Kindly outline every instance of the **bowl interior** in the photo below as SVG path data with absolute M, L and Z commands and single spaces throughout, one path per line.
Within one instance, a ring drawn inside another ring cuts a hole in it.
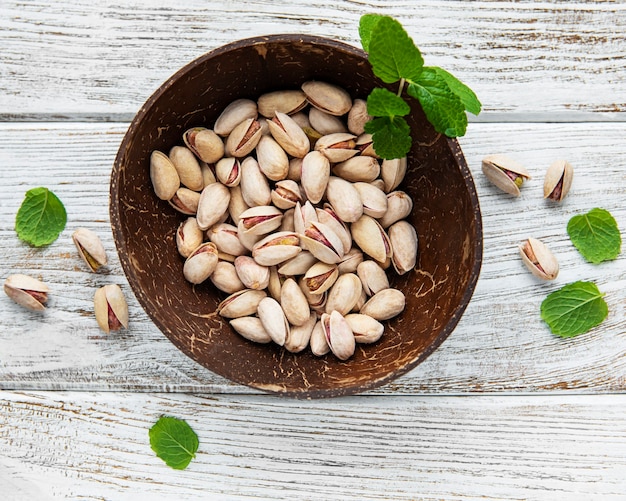
M 224 296 L 209 283 L 191 287 L 182 276 L 183 260 L 176 251 L 175 230 L 184 217 L 154 195 L 149 176 L 149 156 L 154 149 L 167 153 L 172 146 L 182 143 L 182 132 L 193 126 L 211 127 L 222 109 L 236 98 L 255 98 L 271 90 L 297 88 L 308 79 L 324 80 L 345 87 L 353 96 L 365 99 L 373 87 L 381 83 L 373 76 L 364 52 L 341 43 L 317 37 L 278 35 L 240 41 L 213 51 L 188 64 L 161 86 L 137 114 L 121 144 L 112 173 L 110 210 L 114 236 L 122 266 L 138 301 L 163 333 L 188 356 L 209 369 L 236 382 L 285 395 L 300 397 L 332 396 L 359 392 L 382 384 L 410 370 L 427 357 L 452 332 L 471 297 L 479 273 L 482 255 L 482 234 L 480 212 L 474 184 L 457 142 L 436 134 L 416 104 L 408 118 L 414 139 L 405 180 L 400 187 L 412 196 L 415 208 L 408 219 L 415 227 L 420 238 L 417 270 L 398 278 L 392 273 L 391 285 L 404 291 L 408 303 L 403 314 L 389 322 L 383 337 L 377 344 L 358 346 L 354 357 L 343 363 L 331 355 L 319 358 L 307 351 L 294 355 L 275 345 L 259 345 L 241 338 L 214 311 Z

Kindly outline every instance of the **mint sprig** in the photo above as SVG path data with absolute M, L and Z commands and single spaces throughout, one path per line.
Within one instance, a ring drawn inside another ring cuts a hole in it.
M 573 216 L 568 223 L 567 227 L 567 231 L 573 244 L 588 262 L 596 264 L 609 260 L 614 260 L 619 255 L 621 248 L 621 237 L 617 223 L 611 214 L 606 209 L 595 208 L 585 214 Z
M 191 427 L 183 420 L 174 417 L 162 416 L 153 426 L 149 431 L 150 444 L 152 449 L 156 454 L 160 458 L 169 466 L 174 469 L 182 470 L 186 468 L 194 457 L 199 445 L 198 437 Z
M 26 192 L 25 197 L 16 215 L 15 229 L 20 239 L 37 248 L 54 242 L 65 227 L 67 220 L 67 215 L 64 205 L 54 193 L 45 187 L 37 187 Z
M 451 137 L 464 136 L 467 125 L 466 111 L 477 115 L 481 109 L 481 103 L 471 89 L 448 72 L 438 67 L 425 67 L 423 58 L 419 49 L 399 22 L 391 17 L 374 14 L 362 15 L 359 25 L 359 33 L 362 45 L 368 56 L 374 74 L 387 84 L 401 82 L 397 94 L 387 92 L 400 100 L 405 84 L 409 96 L 416 98 L 420 103 L 427 118 L 438 132 Z M 399 158 L 406 155 L 411 148 L 410 128 L 403 117 L 409 113 L 401 113 L 397 102 L 390 106 L 379 106 L 383 95 L 375 88 L 368 99 L 368 112 L 374 119 L 365 131 L 373 134 L 374 148 L 378 155 L 386 159 Z

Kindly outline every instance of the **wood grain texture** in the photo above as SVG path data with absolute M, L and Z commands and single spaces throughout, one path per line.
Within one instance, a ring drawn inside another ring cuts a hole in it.
M 474 297 L 456 330 L 429 359 L 405 376 L 376 391 L 383 394 L 515 392 L 609 392 L 626 390 L 626 339 L 624 335 L 626 275 L 625 257 L 596 266 L 586 263 L 571 244 L 565 230 L 569 217 L 599 206 L 611 211 L 622 229 L 626 227 L 623 187 L 626 183 L 626 125 L 617 123 L 585 124 L 473 124 L 461 144 L 474 175 L 483 213 L 484 239 L 484 263 Z M 108 221 L 108 183 L 113 159 L 127 125 L 123 124 L 17 124 L 0 124 L 0 163 L 3 167 L 3 180 L 0 186 L 0 278 L 16 272 L 30 273 L 47 282 L 52 290 L 49 310 L 42 315 L 22 310 L 4 295 L 0 296 L 0 389 L 72 389 L 157 391 L 252 392 L 210 373 L 180 353 L 154 326 L 133 297 L 119 265 Z M 567 340 L 554 337 L 539 317 L 539 304 L 548 293 L 576 279 L 594 280 L 605 295 L 610 311 L 607 321 L 589 333 Z M 64 202 L 68 212 L 68 226 L 54 244 L 35 250 L 20 242 L 13 229 L 15 215 L 26 190 L 37 185 L 49 186 Z M 129 300 L 131 329 L 106 336 L 98 330 L 92 311 L 92 297 L 98 285 L 120 283 Z M 524 186 L 519 200 L 504 194 L 488 183 L 480 170 L 481 157 L 495 152 L 506 153 L 526 165 L 534 178 Z M 560 259 L 561 274 L 554 283 L 541 283 L 526 271 L 517 253 L 517 245 L 530 235 L 544 240 Z M 78 226 L 90 227 L 101 236 L 111 262 L 104 272 L 93 275 L 79 259 L 70 237 Z M 576 170 L 572 190 L 561 206 L 542 199 L 543 172 L 557 158 L 567 158 Z
M 70 392 L 26 393 L 3 392 L 0 402 L 0 473 L 4 500 L 80 499 L 85 500 L 177 499 L 370 500 L 468 500 L 503 499 L 528 500 L 623 500 L 626 484 L 626 418 L 622 411 L 626 405 L 626 395 L 551 397 L 350 397 L 331 401 L 293 402 L 271 397 L 248 396 L 230 397 L 148 394 L 74 393 Z M 149 448 L 148 430 L 163 413 L 185 419 L 199 436 L 200 448 L 186 471 L 170 470 Z
M 444 66 L 470 85 L 482 100 L 485 108 L 480 120 L 524 120 L 578 120 L 622 120 L 626 107 L 626 75 L 623 70 L 626 58 L 626 5 L 622 2 L 588 2 L 561 0 L 547 2 L 428 0 L 417 2 L 399 1 L 323 0 L 316 2 L 300 0 L 193 1 L 139 0 L 123 2 L 76 0 L 19 2 L 7 0 L 0 3 L 0 44 L 4 50 L 0 64 L 0 120 L 128 120 L 157 87 L 187 62 L 216 47 L 241 38 L 276 33 L 305 33 L 332 37 L 359 46 L 357 23 L 363 12 L 378 12 L 399 18 L 425 54 L 426 64 Z

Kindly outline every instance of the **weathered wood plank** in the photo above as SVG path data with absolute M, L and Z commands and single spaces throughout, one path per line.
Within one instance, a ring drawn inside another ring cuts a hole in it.
M 0 64 L 0 120 L 128 120 L 155 89 L 181 66 L 213 48 L 238 39 L 267 34 L 292 32 L 320 35 L 359 45 L 357 27 L 361 14 L 374 11 L 398 17 L 424 52 L 427 64 L 445 67 L 475 88 L 485 107 L 481 120 L 497 119 L 519 113 L 518 121 L 548 114 L 553 121 L 597 114 L 606 119 L 621 119 L 626 109 L 626 75 L 623 70 L 626 56 L 626 5 L 621 2 L 577 2 L 558 0 L 549 2 L 483 1 L 479 2 L 428 0 L 418 2 L 326 0 L 315 2 L 301 0 L 189 1 L 182 3 L 168 1 L 138 0 L 127 2 L 66 0 L 51 2 L 27 2 L 5 1 L 0 5 L 0 44 L 4 50 Z
M 3 392 L 0 402 L 0 473 L 4 500 L 38 499 L 129 500 L 138 497 L 153 499 L 224 499 L 443 500 L 526 499 L 619 500 L 626 490 L 626 395 L 539 397 L 356 397 L 297 403 L 264 396 L 214 397 L 182 395 L 87 393 L 25 393 Z M 162 413 L 186 419 L 199 436 L 200 448 L 190 466 L 182 472 L 169 469 L 150 450 L 148 430 Z
M 544 391 L 605 392 L 626 390 L 626 353 L 625 320 L 626 261 L 623 255 L 615 261 L 596 266 L 584 262 L 567 237 L 565 227 L 570 217 L 599 205 L 611 211 L 622 229 L 626 227 L 626 208 L 623 203 L 623 187 L 626 182 L 626 124 L 474 124 L 462 143 L 468 163 L 473 171 L 483 211 L 484 237 L 484 263 L 474 298 L 454 333 L 427 361 L 402 378 L 377 391 L 384 393 L 451 393 Z M 66 389 L 167 391 L 250 392 L 247 388 L 232 384 L 187 359 L 159 332 L 136 302 L 122 273 L 111 234 L 108 215 L 108 183 L 112 162 L 127 124 L 0 124 L 2 179 L 0 186 L 0 278 L 16 272 L 30 273 L 47 281 L 52 289 L 50 307 L 44 315 L 27 312 L 11 302 L 3 293 L 0 297 L 0 389 Z M 551 335 L 539 315 L 539 304 L 550 291 L 577 279 L 594 280 L 605 294 L 610 311 L 607 321 L 589 333 L 567 341 Z M 15 215 L 26 190 L 36 185 L 46 185 L 63 199 L 69 215 L 68 227 L 53 245 L 35 250 L 19 241 L 13 229 Z M 534 176 L 518 200 L 500 193 L 485 180 L 479 168 L 482 156 L 497 152 L 507 153 L 527 165 Z M 119 282 L 127 294 L 130 304 L 131 330 L 106 336 L 99 331 L 92 314 L 92 298 L 97 286 Z M 530 235 L 544 239 L 561 261 L 561 274 L 554 284 L 539 283 L 523 266 L 517 254 L 517 245 Z M 88 226 L 101 236 L 111 262 L 104 273 L 90 274 L 77 256 L 70 235 L 77 226 Z M 557 157 L 567 158 L 575 167 L 575 179 L 571 192 L 560 207 L 542 200 L 543 171 Z

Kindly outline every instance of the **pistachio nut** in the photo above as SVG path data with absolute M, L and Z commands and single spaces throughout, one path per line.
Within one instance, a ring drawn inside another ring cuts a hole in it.
M 355 142 L 356 136 L 348 133 L 333 133 L 321 137 L 315 142 L 314 150 L 319 151 L 327 157 L 330 162 L 335 163 L 344 161 L 354 156 L 358 153 Z
M 365 124 L 373 118 L 367 113 L 367 102 L 362 99 L 355 99 L 348 113 L 347 121 L 347 125 L 350 132 L 358 136 L 364 133 Z
M 359 155 L 334 165 L 333 170 L 333 174 L 346 180 L 352 182 L 362 182 L 369 183 L 377 178 L 380 173 L 380 164 L 376 158 L 369 156 L 361 156 Z
M 277 112 L 291 115 L 303 109 L 307 103 L 306 96 L 302 90 L 280 90 L 267 93 L 260 96 L 257 102 L 258 109 L 260 114 L 269 119 L 273 118 Z
M 269 131 L 278 144 L 283 148 L 285 152 L 294 157 L 303 158 L 309 152 L 311 147 L 309 139 L 306 134 L 302 129 L 292 118 L 285 114 L 280 112 L 276 112 L 275 117 L 268 121 Z
M 356 313 L 352 313 L 345 316 L 345 319 L 352 330 L 356 342 L 358 343 L 369 344 L 378 341 L 382 336 L 384 332 L 384 325 L 370 316 Z
M 239 278 L 247 289 L 262 290 L 266 288 L 269 284 L 270 272 L 268 267 L 260 265 L 251 256 L 238 256 L 234 262 L 235 269 Z
M 317 322 L 317 314 L 314 312 L 309 312 L 308 318 L 305 322 L 298 326 L 293 325 L 291 326 L 286 340 L 284 346 L 287 350 L 293 353 L 297 353 L 303 351 L 309 344 L 312 332 Z M 307 312 L 308 310 L 308 304 L 307 306 Z
M 221 138 L 212 130 L 202 127 L 194 127 L 187 130 L 183 135 L 183 140 L 187 147 L 201 160 L 209 164 L 213 164 L 223 157 L 224 153 L 224 144 Z
M 295 232 L 299 234 L 303 234 L 306 227 L 312 222 L 318 222 L 316 211 L 312 204 L 308 200 L 303 206 L 297 201 L 294 211 L 294 226 Z
M 101 330 L 108 334 L 111 331 L 116 331 L 122 328 L 128 328 L 129 319 L 128 306 L 122 291 L 118 285 L 114 284 L 110 284 L 99 288 L 94 295 L 94 309 L 96 320 Z
M 176 233 L 176 237 L 177 249 L 181 256 L 186 258 L 198 247 L 203 243 L 203 232 L 198 225 L 195 217 L 190 217 L 180 223 Z
M 271 192 L 268 180 L 261 171 L 257 160 L 252 157 L 247 157 L 241 163 L 241 178 L 240 183 L 242 196 L 246 204 L 250 207 L 264 205 L 268 205 L 271 201 Z
M 181 184 L 192 190 L 197 191 L 203 190 L 204 182 L 200 165 L 194 153 L 188 148 L 184 146 L 173 146 L 169 153 L 169 157 L 179 176 Z
M 357 247 L 353 247 L 346 253 L 342 259 L 338 264 L 338 270 L 339 274 L 349 273 L 353 273 L 357 271 L 358 266 L 363 260 L 363 252 L 359 249 Z
M 278 271 L 277 266 L 270 266 L 270 278 L 268 286 L 268 291 L 271 297 L 280 302 L 280 293 L 282 285 L 284 278 Z
M 256 119 L 258 115 L 257 104 L 253 101 L 249 99 L 237 99 L 229 104 L 222 112 L 214 124 L 214 132 L 221 136 L 228 136 L 236 126 L 248 119 Z
M 369 183 L 363 182 L 355 182 L 354 185 L 360 196 L 363 206 L 363 213 L 374 218 L 382 218 L 387 212 L 388 201 L 387 194 L 382 190 Z
M 317 262 L 317 258 L 307 251 L 303 251 L 298 253 L 296 256 L 284 262 L 280 268 L 278 268 L 278 272 L 282 275 L 287 276 L 295 276 L 304 274 Z
M 230 198 L 228 208 L 228 212 L 232 220 L 234 225 L 238 224 L 241 213 L 242 213 L 249 208 L 243 197 L 240 185 L 230 188 Z
M 242 218 L 240 219 L 237 227 L 238 233 L 237 231 L 238 237 L 241 243 L 247 250 L 251 252 L 254 246 L 257 242 L 264 237 L 261 235 L 256 235 L 248 232 L 244 226 Z
M 295 211 L 295 207 L 287 210 L 283 213 L 283 217 L 281 223 L 281 225 L 278 230 L 281 231 L 288 231 L 295 232 L 294 217 Z
M 321 262 L 317 262 L 306 271 L 303 277 L 303 283 L 305 288 L 313 295 L 319 295 L 331 288 L 336 281 L 339 275 L 337 265 Z
M 385 185 L 384 191 L 388 193 L 394 190 L 403 180 L 405 176 L 407 168 L 407 157 L 401 157 L 403 158 L 388 160 L 383 160 L 380 173 Z
M 217 182 L 212 164 L 211 166 L 205 162 L 200 162 L 200 164 L 203 180 L 203 188 L 210 184 Z
M 240 182 L 241 176 L 241 164 L 239 159 L 232 157 L 223 157 L 215 164 L 216 175 L 219 181 L 226 186 L 230 188 L 237 186 Z
M 503 191 L 517 197 L 520 195 L 520 188 L 523 184 L 525 180 L 530 179 L 530 176 L 526 169 L 519 163 L 505 155 L 499 154 L 485 156 L 482 161 L 482 170 L 486 177 L 496 186 Z
M 250 153 L 256 147 L 262 136 L 262 129 L 257 119 L 249 118 L 237 125 L 228 136 L 225 145 L 225 152 L 227 156 L 235 157 L 239 158 L 244 157 Z
M 345 180 L 335 176 L 330 176 L 327 187 L 326 196 L 329 202 L 332 206 L 335 212 L 341 220 L 347 223 L 354 223 L 363 215 L 363 204 L 359 194 L 353 184 Z
M 240 214 L 240 223 L 243 223 L 244 232 L 248 234 L 259 235 L 265 235 L 276 229 L 280 226 L 283 214 L 278 208 L 270 205 L 252 207 Z
M 410 196 L 403 191 L 394 191 L 387 194 L 387 210 L 385 214 L 378 219 L 379 222 L 383 228 L 387 228 L 392 224 L 407 217 L 411 212 L 413 208 L 413 202 Z
M 354 354 L 356 346 L 355 337 L 349 325 L 343 316 L 338 311 L 334 310 L 330 314 L 326 313 L 322 314 L 321 319 L 322 327 L 328 344 L 333 354 L 341 360 L 346 360 Z
M 373 138 L 372 134 L 367 133 L 363 133 L 357 137 L 356 142 L 356 147 L 359 151 L 361 156 L 366 156 L 373 157 L 378 159 L 380 158 L 375 151 L 373 144 Z M 384 181 L 381 179 L 379 179 L 380 182 L 384 185 Z
M 258 343 L 268 343 L 272 341 L 272 339 L 263 326 L 262 322 L 258 317 L 250 316 L 245 316 L 231 319 L 229 323 L 234 330 L 246 339 Z
M 347 273 L 339 276 L 331 288 L 329 292 L 325 309 L 328 314 L 334 310 L 344 315 L 348 314 L 354 307 L 357 303 L 362 293 L 362 286 L 361 281 L 357 275 L 353 273 Z
M 519 246 L 520 254 L 525 265 L 533 275 L 544 280 L 553 280 L 557 277 L 559 270 L 559 265 L 557 259 L 544 243 L 537 239 L 533 238 L 528 238 L 523 244 Z
M 301 171 L 303 159 L 301 158 L 292 158 L 289 162 L 289 169 L 287 179 L 292 180 L 296 182 L 300 182 L 301 178 Z
M 408 222 L 404 220 L 395 223 L 388 228 L 388 237 L 393 250 L 392 255 L 392 263 L 394 268 L 400 276 L 414 269 L 417 261 L 418 243 L 418 238 L 415 228 Z
M 379 264 L 372 260 L 365 260 L 357 266 L 357 274 L 361 281 L 364 290 L 369 297 L 381 291 L 390 287 L 388 278 L 384 269 Z
M 288 179 L 284 179 L 275 183 L 275 187 L 271 192 L 271 199 L 273 204 L 277 207 L 283 210 L 294 208 L 297 202 L 303 202 L 299 186 L 295 181 Z
M 310 314 L 310 310 L 308 300 L 296 282 L 293 278 L 287 278 L 282 285 L 280 300 L 280 304 L 287 319 L 292 326 L 300 326 L 309 320 Z
M 214 271 L 218 262 L 218 252 L 216 246 L 211 242 L 207 242 L 202 244 L 191 253 L 185 261 L 183 268 L 183 274 L 186 280 L 194 284 L 199 284 L 205 281 Z
M 7 277 L 4 283 L 4 290 L 8 297 L 21 306 L 34 311 L 44 311 L 48 298 L 49 287 L 39 280 L 24 274 L 14 274 Z
M 352 247 L 352 238 L 349 230 L 345 224 L 336 213 L 330 204 L 324 204 L 323 208 L 316 208 L 317 220 L 326 225 L 341 239 L 343 247 L 344 254 L 350 251 Z
M 544 198 L 547 198 L 559 202 L 566 196 L 570 189 L 573 177 L 573 169 L 570 163 L 565 160 L 557 160 L 551 164 L 546 173 L 544 184 Z
M 309 304 L 310 308 L 318 313 L 323 313 L 327 298 L 327 291 L 320 294 L 313 294 L 309 289 L 305 281 L 305 277 L 299 277 L 298 284 L 306 297 Z
M 303 234 L 300 235 L 302 245 L 309 251 L 319 260 L 326 263 L 333 264 L 338 263 L 343 257 L 344 253 L 342 241 L 333 230 L 328 226 L 318 222 L 310 222 L 305 229 Z
M 289 115 L 296 123 L 299 127 L 303 129 L 307 128 L 311 129 L 312 127 L 308 117 L 308 114 L 303 111 L 300 111 Z
M 179 212 L 185 215 L 189 215 L 191 216 L 196 215 L 201 194 L 197 192 L 181 186 L 176 192 L 172 198 L 168 201 L 171 206 Z
M 174 165 L 167 155 L 157 150 L 151 152 L 150 161 L 150 176 L 154 191 L 156 195 L 159 199 L 167 201 L 173 197 L 180 186 L 180 178 Z
M 308 199 L 313 203 L 319 203 L 323 196 L 326 190 L 330 174 L 330 162 L 323 154 L 318 151 L 313 151 L 306 154 L 302 161 L 301 172 L 301 184 Z
M 361 249 L 365 253 L 377 261 L 384 262 L 392 256 L 393 250 L 388 236 L 376 219 L 364 214 L 358 221 L 354 222 L 351 226 L 351 231 L 354 241 Z
M 103 245 L 100 239 L 96 233 L 86 228 L 78 228 L 72 235 L 72 239 L 81 257 L 93 272 L 95 272 L 101 267 L 107 264 L 107 256 Z
M 384 181 L 380 178 L 378 178 L 376 179 L 369 184 L 371 184 L 377 188 L 383 191 L 385 191 L 385 185 Z
M 342 120 L 335 116 L 320 110 L 318 108 L 312 107 L 310 110 L 308 115 L 310 126 L 322 136 L 334 133 L 347 133 L 348 129 Z
M 207 236 L 211 242 L 215 244 L 219 252 L 228 254 L 234 256 L 240 256 L 247 253 L 247 249 L 241 242 L 238 235 L 238 229 L 233 225 L 226 223 L 220 223 L 211 227 L 207 232 Z
M 404 310 L 405 304 L 405 296 L 401 291 L 393 288 L 388 288 L 380 291 L 373 295 L 361 309 L 360 313 L 371 317 L 379 321 L 387 320 L 396 316 Z
M 237 272 L 233 263 L 222 260 L 219 260 L 214 271 L 209 278 L 212 283 L 220 290 L 228 294 L 231 294 L 246 288 L 239 278 Z
M 368 296 L 362 288 L 361 289 L 361 293 L 358 300 L 357 301 L 354 306 L 351 310 L 352 313 L 358 313 L 367 301 L 368 300 Z
M 270 234 L 262 239 L 255 243 L 252 249 L 252 256 L 257 263 L 266 266 L 272 266 L 277 265 L 295 257 L 302 251 L 300 244 L 300 238 L 295 232 L 276 232 Z
M 264 297 L 259 303 L 257 309 L 257 314 L 263 326 L 274 342 L 280 346 L 283 346 L 289 334 L 290 326 L 278 301 L 270 297 Z
M 321 320 L 318 320 L 315 325 L 311 333 L 311 336 L 309 340 L 309 344 L 311 348 L 312 353 L 317 356 L 322 356 L 327 354 L 330 350 L 324 331 Z
M 231 193 L 227 187 L 220 183 L 214 183 L 206 186 L 203 190 L 200 196 L 196 217 L 198 225 L 203 231 L 218 223 L 228 211 Z
M 257 159 L 258 164 L 261 171 L 267 178 L 273 181 L 278 181 L 287 177 L 289 166 L 289 160 L 285 151 L 273 137 L 269 136 L 263 136 L 256 147 Z
M 305 94 L 308 101 L 312 106 L 332 115 L 341 116 L 349 112 L 352 105 L 352 100 L 350 94 L 344 89 L 329 83 L 321 81 L 307 81 L 302 84 L 301 89 Z
M 252 315 L 256 313 L 260 301 L 267 296 L 266 292 L 261 290 L 255 290 L 245 289 L 236 292 L 230 295 L 219 304 L 217 309 L 217 313 L 226 318 L 237 318 Z

